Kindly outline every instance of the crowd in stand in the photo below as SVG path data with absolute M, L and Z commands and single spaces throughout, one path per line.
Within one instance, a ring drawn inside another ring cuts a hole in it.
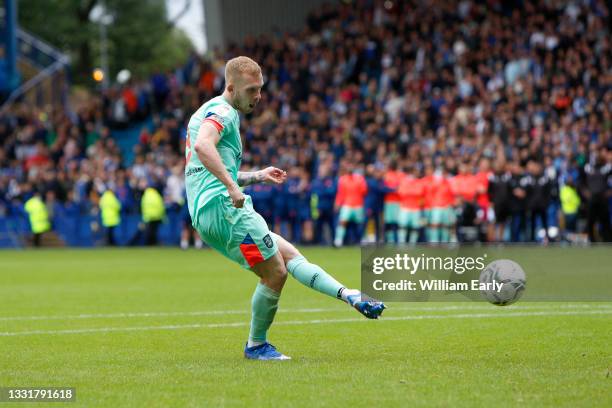
M 281 187 L 258 185 L 247 188 L 256 208 L 273 227 L 298 242 L 341 243 L 369 239 L 392 241 L 437 241 L 468 240 L 543 241 L 585 233 L 591 241 L 611 241 L 610 214 L 612 199 L 612 80 L 611 15 L 605 1 L 545 2 L 363 1 L 327 5 L 310 14 L 302 31 L 247 38 L 241 45 L 232 45 L 205 60 L 193 55 L 186 64 L 173 72 L 159 73 L 146 81 L 137 79 L 88 98 L 72 114 L 57 106 L 41 109 L 18 105 L 0 117 L 0 215 L 16 211 L 35 190 L 48 202 L 77 205 L 84 213 L 96 208 L 100 194 L 113 189 L 126 212 L 140 211 L 140 197 L 148 186 L 162 192 L 169 210 L 184 207 L 183 178 L 185 126 L 191 114 L 208 99 L 222 92 L 224 60 L 246 54 L 261 64 L 265 81 L 261 102 L 254 113 L 241 119 L 245 171 L 272 165 L 288 170 L 289 180 Z M 154 130 L 143 127 L 131 165 L 126 165 L 112 136 L 113 129 L 132 126 L 153 115 Z

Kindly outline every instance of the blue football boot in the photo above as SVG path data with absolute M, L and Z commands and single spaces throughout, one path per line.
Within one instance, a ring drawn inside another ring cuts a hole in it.
M 282 354 L 278 352 L 274 346 L 267 342 L 250 348 L 245 345 L 244 355 L 246 359 L 261 360 L 290 360 L 291 357 Z
M 367 318 L 372 319 L 378 319 L 379 317 L 386 308 L 384 303 L 368 297 L 358 292 L 358 293 L 347 296 L 347 300 L 349 305 L 353 307 L 359 312 Z

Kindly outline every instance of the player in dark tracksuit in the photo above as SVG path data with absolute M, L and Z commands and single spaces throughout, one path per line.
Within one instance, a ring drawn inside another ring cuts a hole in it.
M 529 176 L 523 172 L 522 166 L 518 163 L 512 163 L 512 177 L 510 181 L 511 193 L 510 204 L 510 208 L 512 216 L 511 227 L 511 238 L 512 242 L 519 242 L 526 239 L 526 233 L 525 229 L 526 225 L 526 203 L 527 189 L 529 185 Z
M 374 220 L 376 242 L 380 242 L 381 224 L 381 212 L 383 208 L 385 194 L 397 191 L 386 186 L 385 187 L 382 170 L 377 170 L 375 166 L 370 164 L 366 168 L 366 177 L 365 177 L 368 189 L 364 204 L 365 210 L 365 219 L 361 236 L 362 238 L 370 219 Z
M 511 214 L 511 184 L 512 176 L 509 165 L 499 164 L 496 168 L 494 173 L 489 177 L 488 194 L 493 205 L 495 217 L 495 222 L 494 241 L 499 242 L 504 241 L 506 224 Z
M 330 236 L 333 242 L 334 226 L 334 202 L 337 190 L 337 185 L 335 180 L 331 175 L 329 169 L 325 166 L 320 166 L 318 176 L 311 182 L 311 198 L 313 214 L 313 218 L 315 221 L 315 243 L 320 244 L 332 244 L 325 241 L 323 232 L 324 226 L 328 226 Z
M 595 163 L 588 163 L 584 166 L 581 177 L 583 193 L 587 200 L 587 223 L 589 240 L 593 243 L 596 239 L 595 232 L 595 225 L 599 223 L 600 235 L 604 242 L 608 242 L 612 241 L 612 235 L 610 221 L 610 216 L 609 201 L 612 196 L 612 160 L 606 159 L 606 152 L 604 147 L 599 153 Z
M 530 216 L 530 221 L 531 241 L 537 241 L 536 230 L 538 219 L 545 231 L 546 240 L 549 240 L 547 209 L 550 204 L 552 188 L 552 183 L 548 176 L 542 170 L 542 166 L 536 162 L 530 162 L 528 166 L 529 170 L 528 181 L 529 185 L 526 200 L 527 209 Z

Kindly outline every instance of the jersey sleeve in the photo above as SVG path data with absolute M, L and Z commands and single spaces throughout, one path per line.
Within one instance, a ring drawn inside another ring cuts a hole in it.
M 222 138 L 227 127 L 230 123 L 232 119 L 232 111 L 229 106 L 222 104 L 210 107 L 204 112 L 204 116 L 201 123 L 210 123 L 216 128 Z

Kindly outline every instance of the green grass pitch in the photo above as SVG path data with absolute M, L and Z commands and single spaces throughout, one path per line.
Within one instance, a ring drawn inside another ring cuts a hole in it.
M 368 321 L 344 304 L 306 288 L 289 277 L 269 340 L 294 360 L 279 363 L 246 361 L 242 355 L 250 314 L 250 299 L 257 278 L 209 250 L 139 249 L 0 251 L 0 387 L 76 386 L 77 402 L 50 406 L 166 407 L 233 406 L 285 407 L 290 406 L 390 406 L 403 407 L 542 406 L 595 407 L 612 406 L 612 303 L 551 303 L 521 302 L 507 308 L 482 303 L 392 303 L 380 321 Z M 304 248 L 304 254 L 349 286 L 359 287 L 359 250 Z M 563 250 L 550 249 L 550 257 L 560 256 Z M 18 404 L 39 407 L 46 404 Z

